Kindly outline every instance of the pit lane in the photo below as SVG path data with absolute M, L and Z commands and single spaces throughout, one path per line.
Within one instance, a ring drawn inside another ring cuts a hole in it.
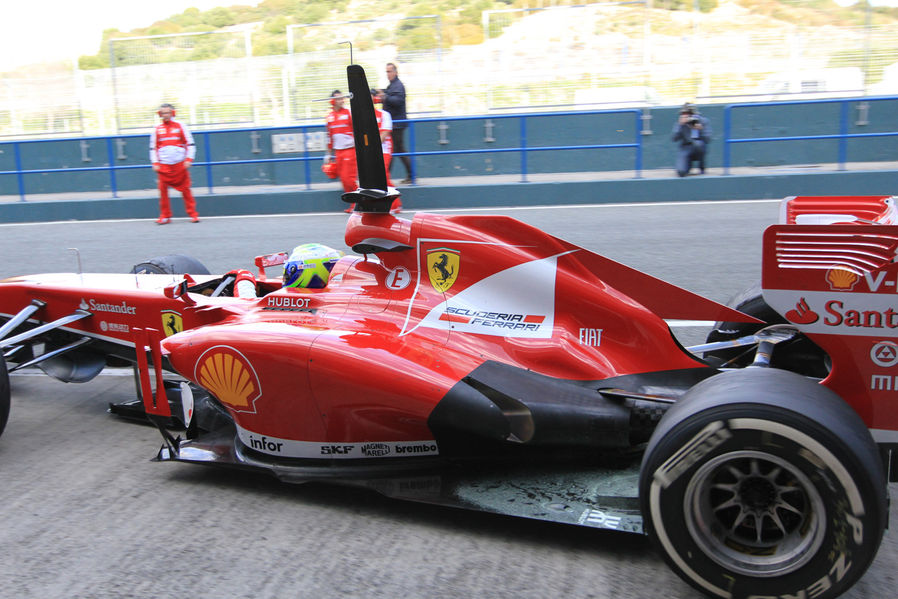
M 107 403 L 133 398 L 133 380 L 113 373 L 82 385 L 60 383 L 45 376 L 12 376 L 13 406 L 8 426 L 0 441 L 0 540 L 6 558 L 0 561 L 1 596 L 54 598 L 259 597 L 582 597 L 628 599 L 698 596 L 668 569 L 644 537 L 515 519 L 389 500 L 370 492 L 319 485 L 290 486 L 256 474 L 150 462 L 161 441 L 155 429 L 122 421 L 106 413 Z M 761 231 L 777 218 L 777 203 L 736 203 L 577 207 L 501 211 L 592 250 L 722 302 L 760 277 Z M 210 218 L 197 225 L 182 220 L 161 228 L 148 221 L 112 221 L 0 226 L 1 276 L 77 270 L 75 254 L 67 248 L 78 247 L 84 271 L 127 272 L 134 263 L 171 252 L 195 255 L 214 272 L 252 267 L 253 256 L 315 241 L 343 249 L 343 213 L 255 218 Z M 867 575 L 843 597 L 851 599 L 880 599 L 894 586 L 893 564 L 898 563 L 898 536 L 888 530 L 876 560 Z M 683 334 L 686 344 L 702 341 L 704 330 L 687 330 Z M 898 523 L 898 508 L 893 501 L 890 521 Z

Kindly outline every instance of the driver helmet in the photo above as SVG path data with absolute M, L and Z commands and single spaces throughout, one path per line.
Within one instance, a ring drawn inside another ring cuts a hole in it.
M 330 272 L 339 259 L 343 256 L 344 252 L 316 243 L 309 243 L 295 247 L 291 253 L 285 265 L 283 279 L 283 287 L 324 288 L 327 284 Z

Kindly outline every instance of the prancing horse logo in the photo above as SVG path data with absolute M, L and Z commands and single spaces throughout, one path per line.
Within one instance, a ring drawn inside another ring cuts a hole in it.
M 161 318 L 164 332 L 166 337 L 183 331 L 183 322 L 181 314 L 173 310 L 161 310 Z
M 430 281 L 434 289 L 440 293 L 444 293 L 450 289 L 456 280 L 458 275 L 460 260 L 459 250 L 445 248 L 436 248 L 427 252 L 427 268 Z

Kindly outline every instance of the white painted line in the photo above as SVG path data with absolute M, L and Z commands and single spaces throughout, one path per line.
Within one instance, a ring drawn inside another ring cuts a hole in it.
M 716 321 L 696 320 L 684 320 L 670 319 L 665 321 L 669 327 L 674 328 L 702 327 L 714 325 Z

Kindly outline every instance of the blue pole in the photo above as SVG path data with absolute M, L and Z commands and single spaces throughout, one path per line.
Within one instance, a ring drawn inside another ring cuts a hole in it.
M 729 175 L 730 161 L 730 148 L 731 128 L 731 106 L 727 106 L 724 110 L 724 154 L 723 158 L 724 164 L 724 175 Z
M 846 170 L 845 165 L 847 158 L 847 137 L 846 137 L 848 130 L 848 110 L 849 108 L 847 100 L 840 103 L 840 134 L 838 146 L 838 161 L 839 165 L 838 170 Z
M 642 135 L 641 131 L 642 127 L 642 123 L 641 114 L 637 111 L 635 115 L 636 119 L 635 126 L 636 159 L 635 170 L 635 178 L 639 179 L 643 177 L 641 175 L 642 165 Z
M 115 172 L 114 157 L 112 146 L 112 138 L 108 137 L 106 138 L 107 156 L 109 166 L 110 184 L 113 198 L 119 197 L 117 193 L 117 184 Z
M 415 148 L 416 148 L 414 123 L 411 121 L 407 121 L 407 127 L 409 130 L 409 143 L 411 171 L 410 175 L 413 185 L 416 181 L 416 171 L 417 173 L 416 165 Z
M 18 186 L 21 203 L 26 201 L 25 197 L 24 178 L 22 172 L 22 165 L 20 147 L 20 143 L 13 143 L 14 150 L 15 162 Z
M 309 161 L 310 155 L 308 140 L 308 131 L 307 127 L 302 129 L 303 134 L 304 154 L 305 159 L 303 164 L 305 176 L 306 186 L 307 190 L 311 190 L 311 173 Z
M 211 145 L 209 139 L 209 132 L 203 132 L 205 160 L 206 164 L 205 170 L 206 170 L 207 185 L 209 194 L 213 194 L 213 183 L 211 163 Z
M 527 138 L 526 117 L 521 115 L 520 120 L 520 136 L 521 158 L 521 182 L 527 182 Z

